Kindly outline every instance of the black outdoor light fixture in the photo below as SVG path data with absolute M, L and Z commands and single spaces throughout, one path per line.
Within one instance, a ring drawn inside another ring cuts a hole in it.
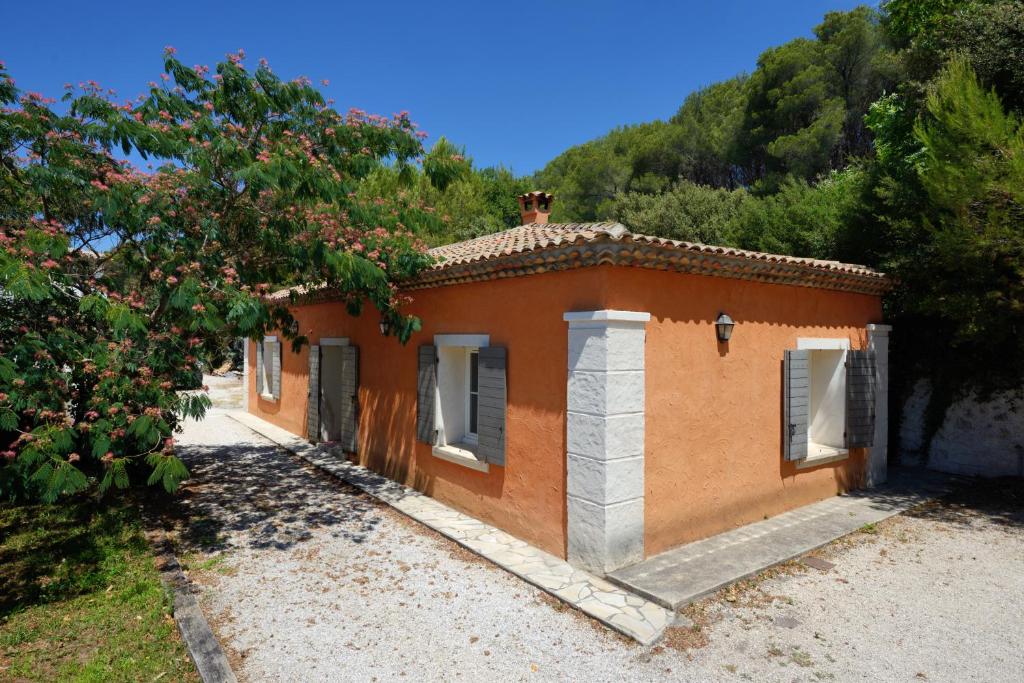
M 391 326 L 390 322 L 385 319 L 382 319 L 379 324 L 380 333 L 384 336 L 388 336 Z
M 716 332 L 719 343 L 727 343 L 731 336 L 735 323 L 728 314 L 721 312 L 718 316 L 715 322 Z

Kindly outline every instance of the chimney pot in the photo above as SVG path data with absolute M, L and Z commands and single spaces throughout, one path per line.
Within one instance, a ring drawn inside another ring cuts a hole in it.
M 518 197 L 521 210 L 521 216 L 522 224 L 529 224 L 533 223 L 542 224 L 548 223 L 552 202 L 554 198 L 553 195 L 542 191 L 532 191 Z

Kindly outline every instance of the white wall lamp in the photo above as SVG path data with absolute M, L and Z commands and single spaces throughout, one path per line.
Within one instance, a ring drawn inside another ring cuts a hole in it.
M 729 315 L 721 311 L 715 322 L 716 333 L 719 343 L 727 343 L 730 339 L 735 323 Z

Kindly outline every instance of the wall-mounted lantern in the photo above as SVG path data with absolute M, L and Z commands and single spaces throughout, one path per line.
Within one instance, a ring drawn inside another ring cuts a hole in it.
M 388 336 L 390 332 L 391 328 L 390 322 L 385 319 L 382 319 L 379 324 L 380 333 L 384 336 Z
M 727 343 L 731 336 L 735 323 L 728 314 L 721 312 L 715 322 L 716 332 L 719 343 Z

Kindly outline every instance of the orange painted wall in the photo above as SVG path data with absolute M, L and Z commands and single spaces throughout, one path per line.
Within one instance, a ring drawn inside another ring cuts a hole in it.
M 607 268 L 590 268 L 567 272 L 453 286 L 412 292 L 414 301 L 407 311 L 420 317 L 424 327 L 404 347 L 394 338 L 382 338 L 378 329 L 379 315 L 370 307 L 358 318 L 350 318 L 342 305 L 328 303 L 303 306 L 294 311 L 302 331 L 314 344 L 322 337 L 347 337 L 360 348 L 359 463 L 415 488 L 559 556 L 565 556 L 566 501 L 565 424 L 567 362 L 567 326 L 561 317 L 565 311 L 599 309 L 606 295 Z M 433 334 L 489 334 L 491 344 L 508 348 L 507 383 L 506 467 L 492 466 L 486 474 L 435 458 L 429 446 L 415 441 L 417 346 L 433 343 Z M 305 434 L 308 386 L 308 348 L 295 355 L 286 346 L 282 366 L 282 396 L 279 404 L 256 397 L 254 380 L 249 386 L 250 412 L 294 433 Z M 254 369 L 255 353 L 250 348 L 250 367 Z
M 800 470 L 782 458 L 782 352 L 797 347 L 797 337 L 848 338 L 853 349 L 866 346 L 866 324 L 881 321 L 881 305 L 878 297 L 799 287 L 755 283 L 740 280 L 615 267 L 610 274 L 608 308 L 651 312 L 646 341 L 645 505 L 645 551 L 648 556 L 674 546 L 765 518 L 861 485 L 867 452 L 856 449 L 846 461 Z M 737 322 L 729 345 L 718 345 L 712 321 L 724 310 Z
M 631 268 L 606 266 L 416 291 L 408 311 L 420 317 L 424 328 L 405 345 L 379 335 L 377 313 L 370 308 L 357 318 L 349 317 L 340 303 L 304 305 L 295 311 L 302 332 L 315 344 L 322 337 L 347 337 L 360 348 L 360 463 L 505 530 L 558 556 L 566 556 L 566 499 L 565 426 L 567 343 L 566 311 L 608 308 L 651 312 L 646 341 L 645 550 L 647 555 L 822 499 L 861 484 L 866 453 L 856 450 L 847 461 L 799 471 L 781 458 L 782 356 L 801 337 L 849 338 L 853 349 L 866 345 L 866 324 L 882 319 L 879 297 Z M 433 457 L 429 446 L 415 441 L 417 347 L 444 333 L 490 334 L 491 344 L 508 348 L 507 465 L 483 474 Z M 279 404 L 256 397 L 254 380 L 249 387 L 250 411 L 298 435 L 306 432 L 308 348 L 295 355 L 286 346 L 282 367 L 282 397 Z M 724 348 L 716 343 L 712 320 L 724 309 L 738 322 L 731 342 Z

